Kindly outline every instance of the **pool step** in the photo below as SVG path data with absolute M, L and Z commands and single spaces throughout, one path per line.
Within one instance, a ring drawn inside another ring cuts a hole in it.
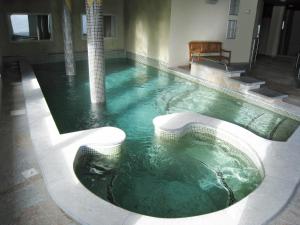
M 267 82 L 263 81 L 262 81 L 249 76 L 241 76 L 239 77 L 233 77 L 229 79 L 233 80 L 231 81 L 238 82 L 243 90 L 251 90 L 258 89 Z
M 288 97 L 288 95 L 282 93 L 274 90 L 270 89 L 269 88 L 264 86 L 265 87 L 263 87 L 256 89 L 250 90 L 248 93 L 256 96 L 264 98 L 264 99 L 273 101 L 282 100 Z

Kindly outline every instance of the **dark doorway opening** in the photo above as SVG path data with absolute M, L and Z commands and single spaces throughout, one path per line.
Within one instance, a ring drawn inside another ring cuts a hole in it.
M 265 81 L 268 88 L 290 95 L 287 101 L 291 103 L 296 104 L 300 106 L 300 34 L 300 0 L 261 0 L 262 4 L 259 5 L 256 22 L 256 27 L 254 36 L 252 58 L 251 58 L 249 75 L 259 79 Z
M 300 21 L 300 2 L 292 1 L 285 1 L 285 2 L 274 0 L 265 0 L 261 21 L 260 45 L 258 52 L 259 55 L 263 55 L 275 57 L 278 56 L 285 56 L 296 57 L 300 49 L 300 31 L 299 27 Z

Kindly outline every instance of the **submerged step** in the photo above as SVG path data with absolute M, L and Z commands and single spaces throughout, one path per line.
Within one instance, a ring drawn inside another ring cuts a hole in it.
M 262 87 L 260 88 L 251 90 L 250 92 L 254 94 L 258 95 L 262 97 L 266 97 L 270 99 L 277 100 L 281 100 L 288 97 L 288 95 L 282 93 L 268 88 L 266 87 Z
M 249 76 L 242 76 L 238 77 L 231 77 L 230 80 L 238 84 L 239 84 L 240 88 L 241 91 L 246 92 L 250 91 L 251 90 L 258 89 L 263 85 L 265 84 L 265 81 L 262 81 Z

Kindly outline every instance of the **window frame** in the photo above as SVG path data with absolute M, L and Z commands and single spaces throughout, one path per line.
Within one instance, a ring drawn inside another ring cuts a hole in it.
M 234 11 L 230 10 L 234 7 L 231 6 L 233 5 L 233 1 L 235 1 L 235 0 L 229 0 L 229 4 L 228 15 L 231 16 L 238 16 L 240 14 L 240 10 L 241 0 L 237 0 L 236 1 L 238 1 L 238 6 L 236 9 L 235 7 L 236 11 Z
M 11 12 L 7 13 L 7 20 L 9 35 L 8 33 L 9 42 L 12 43 L 16 44 L 17 43 L 30 43 L 49 42 L 53 42 L 54 38 L 53 39 L 54 34 L 53 29 L 53 18 L 51 13 L 40 13 L 22 12 Z M 12 38 L 14 34 L 14 33 L 11 20 L 11 15 L 45 15 L 49 16 L 49 17 L 51 21 L 50 26 L 49 24 L 51 31 L 51 35 L 50 39 L 40 40 L 33 40 L 29 39 L 19 40 L 13 40 Z
M 109 37 L 104 37 L 104 40 L 109 40 L 118 39 L 118 35 L 117 22 L 118 19 L 116 15 L 112 14 L 103 14 L 103 18 L 105 16 L 110 16 L 115 18 L 115 36 Z M 87 34 L 86 36 L 83 32 L 83 16 L 87 14 L 86 13 L 82 13 L 80 14 L 81 18 L 80 17 L 81 25 L 81 36 L 82 40 L 87 40 Z
M 229 19 L 227 22 L 227 26 L 226 39 L 229 40 L 235 40 L 237 39 L 238 31 L 238 20 L 236 19 Z M 230 28 L 229 26 L 231 22 L 234 22 L 235 28 L 234 26 L 234 30 L 232 30 L 233 31 L 232 34 L 231 32 L 232 36 L 228 36 L 230 35 L 230 32 L 231 30 L 228 28 Z

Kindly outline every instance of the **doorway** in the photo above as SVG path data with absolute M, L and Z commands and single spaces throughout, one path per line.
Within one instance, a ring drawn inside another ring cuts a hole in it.
M 264 5 L 261 22 L 260 45 L 258 51 L 258 55 L 273 56 L 271 57 L 280 56 L 287 56 L 296 57 L 300 49 L 300 31 L 299 27 L 300 21 L 300 5 L 294 4 L 282 4 L 278 5 L 277 1 L 273 1 L 273 5 L 270 0 L 265 0 L 266 3 Z
M 299 72 L 299 65 L 297 65 L 297 56 L 299 56 L 300 48 L 300 31 L 299 27 L 300 21 L 300 2 L 295 0 L 264 0 L 261 10 L 263 12 L 258 16 L 256 24 L 259 28 L 255 38 L 258 39 L 259 44 L 254 50 L 255 54 L 251 66 L 250 75 L 262 80 L 266 81 L 267 86 L 272 89 L 285 93 L 297 99 L 297 104 L 300 105 L 300 94 L 298 74 Z M 300 64 L 299 59 L 298 60 L 298 64 Z

